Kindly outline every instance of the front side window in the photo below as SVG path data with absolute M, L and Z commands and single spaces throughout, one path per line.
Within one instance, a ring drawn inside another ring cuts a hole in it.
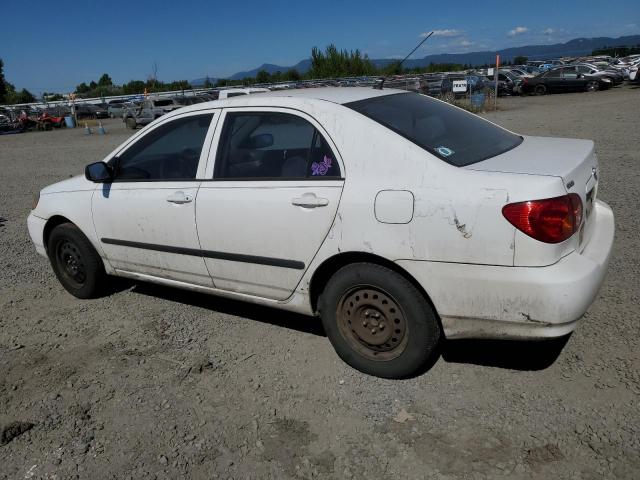
M 449 164 L 456 166 L 469 165 L 498 155 L 514 148 L 522 142 L 522 138 L 474 115 L 440 101 L 415 93 L 400 93 L 376 97 L 344 104 L 348 107 L 372 119 L 411 141 Z
M 577 73 L 575 69 L 576 68 L 566 68 L 562 69 L 563 73 L 563 77 L 567 79 L 576 79 L 577 77 Z
M 557 70 L 552 70 L 548 71 L 545 75 L 546 78 L 559 78 L 560 76 L 560 71 L 556 69 Z
M 204 114 L 179 118 L 166 123 L 154 129 L 131 146 L 124 152 L 113 160 L 116 181 L 129 181 L 154 180 L 158 181 L 177 180 L 190 180 L 195 179 L 202 148 L 213 114 Z
M 251 113 L 228 113 L 225 122 L 216 159 L 216 164 L 214 178 L 219 179 L 276 179 L 280 180 L 310 178 L 340 178 L 340 170 L 336 159 L 324 138 L 312 124 L 300 117 L 289 114 L 273 112 L 255 112 Z

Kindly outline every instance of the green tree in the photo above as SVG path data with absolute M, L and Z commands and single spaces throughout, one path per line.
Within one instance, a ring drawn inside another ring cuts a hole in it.
M 214 85 L 209 76 L 207 75 L 205 79 L 203 84 L 204 88 L 212 88 Z
M 78 94 L 83 94 L 87 93 L 90 89 L 88 85 L 84 82 L 82 82 L 82 83 L 76 86 L 75 92 Z
M 8 84 L 11 88 L 7 96 L 6 103 L 9 104 L 16 104 L 31 103 L 36 101 L 35 96 L 30 92 L 24 88 L 19 92 L 14 90 L 12 85 Z
M 122 86 L 122 90 L 123 94 L 139 94 L 144 92 L 145 86 L 145 82 L 138 80 L 132 80 Z
M 515 56 L 513 60 L 513 64 L 518 65 L 523 65 L 527 63 L 528 59 L 528 57 L 524 56 Z
M 114 85 L 113 84 L 111 77 L 106 73 L 104 73 L 100 78 L 98 81 L 98 85 L 102 87 L 110 86 Z
M 91 81 L 89 85 L 90 90 L 94 90 L 96 89 L 98 85 L 95 81 Z
M 344 50 L 338 50 L 335 45 L 331 44 L 322 52 L 316 47 L 313 48 L 311 54 L 311 66 L 309 74 L 313 78 L 326 78 L 346 76 L 357 76 L 374 74 L 376 70 L 367 55 L 362 55 L 359 50 L 352 51 Z
M 0 61 L 0 104 L 4 104 L 6 101 L 7 91 L 7 87 L 3 69 L 4 65 L 4 64 L 1 58 Z
M 266 70 L 259 70 L 256 76 L 256 82 L 259 83 L 269 83 L 271 76 Z
M 285 74 L 285 76 L 286 80 L 291 81 L 298 81 L 302 78 L 301 77 L 300 73 L 295 69 L 289 69 Z

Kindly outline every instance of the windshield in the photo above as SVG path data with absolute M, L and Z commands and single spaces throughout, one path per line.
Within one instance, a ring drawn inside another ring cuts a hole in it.
M 394 131 L 448 163 L 455 166 L 469 165 L 498 155 L 514 148 L 522 142 L 522 138 L 472 114 L 443 102 L 415 93 L 398 93 L 349 103 L 345 105 Z

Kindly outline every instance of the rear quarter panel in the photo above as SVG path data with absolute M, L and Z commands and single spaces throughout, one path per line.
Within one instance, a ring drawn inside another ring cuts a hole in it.
M 447 164 L 411 142 L 373 121 L 342 106 L 335 106 L 333 111 L 315 111 L 313 114 L 325 128 L 338 148 L 345 164 L 345 186 L 335 222 L 315 260 L 316 264 L 337 253 L 347 251 L 369 252 L 391 260 L 408 259 L 498 265 L 513 265 L 515 228 L 503 218 L 501 211 L 505 204 L 518 198 L 526 198 L 536 192 L 536 196 L 557 193 L 559 179 L 490 172 L 470 171 Z M 374 210 L 375 198 L 380 190 L 411 190 L 415 199 L 413 220 L 405 224 L 388 224 L 377 221 Z

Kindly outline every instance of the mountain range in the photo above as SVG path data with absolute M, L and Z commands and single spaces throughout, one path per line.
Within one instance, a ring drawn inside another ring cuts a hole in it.
M 417 59 L 408 59 L 403 66 L 407 68 L 425 67 L 431 64 L 448 63 L 478 65 L 493 64 L 498 53 L 502 61 L 511 61 L 517 56 L 524 56 L 531 60 L 538 60 L 556 58 L 566 56 L 581 56 L 591 54 L 593 50 L 606 47 L 615 47 L 640 45 L 640 34 L 615 38 L 608 37 L 578 38 L 562 43 L 543 45 L 532 45 L 507 48 L 495 51 L 483 51 L 449 54 L 433 54 Z M 292 66 L 283 66 L 266 63 L 254 69 L 235 73 L 227 78 L 231 80 L 239 80 L 249 77 L 255 77 L 260 70 L 264 70 L 271 74 L 278 71 L 285 72 L 290 69 L 295 69 L 301 73 L 306 73 L 311 67 L 311 59 L 305 59 Z M 394 59 L 371 59 L 372 63 L 379 67 L 387 65 L 397 60 Z M 204 84 L 206 77 L 190 81 L 192 85 L 196 86 Z M 213 83 L 217 79 L 210 78 Z

